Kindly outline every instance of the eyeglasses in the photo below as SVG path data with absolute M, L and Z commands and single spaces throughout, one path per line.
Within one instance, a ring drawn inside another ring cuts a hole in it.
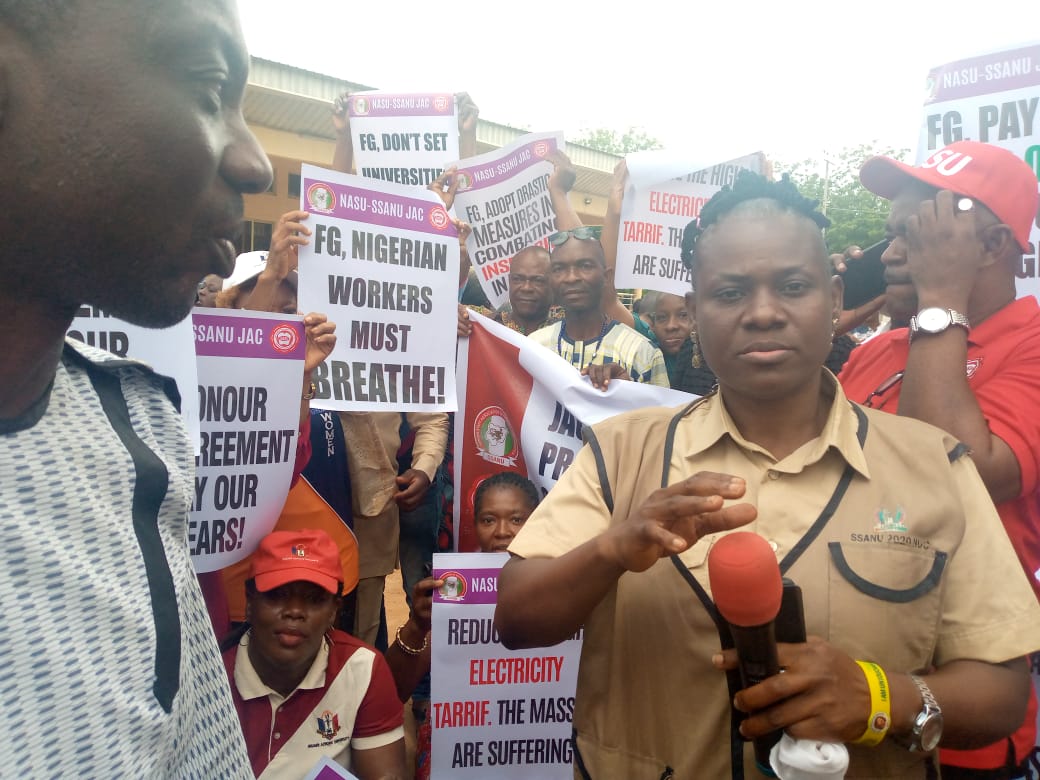
M 904 375 L 904 371 L 899 371 L 886 379 L 873 390 L 864 401 L 863 405 L 869 408 L 874 408 L 873 404 L 875 399 L 880 399 L 884 394 L 888 392 L 900 382 Z M 883 403 L 883 400 L 879 402 Z
M 602 226 L 582 226 L 568 230 L 555 232 L 547 238 L 551 247 L 558 247 L 565 243 L 572 237 L 582 240 L 599 239 L 602 232 Z

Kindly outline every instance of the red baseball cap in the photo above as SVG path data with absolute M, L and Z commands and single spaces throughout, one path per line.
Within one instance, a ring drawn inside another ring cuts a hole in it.
M 986 206 L 1003 223 L 1010 227 L 1021 249 L 1027 252 L 1031 229 L 1038 210 L 1038 181 L 1028 163 L 1006 149 L 977 141 L 960 141 L 938 150 L 920 165 L 915 167 L 884 156 L 871 157 L 861 166 L 860 179 L 864 187 L 883 198 L 894 199 L 910 179 L 974 199 Z
M 251 566 L 251 573 L 258 591 L 265 592 L 294 581 L 305 581 L 313 583 L 338 596 L 343 577 L 338 546 L 328 534 L 320 530 L 297 530 L 293 531 L 275 531 L 263 538 L 254 554 Z

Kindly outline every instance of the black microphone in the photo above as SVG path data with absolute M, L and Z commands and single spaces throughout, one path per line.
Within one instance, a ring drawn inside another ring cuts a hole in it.
M 729 625 L 738 656 L 742 688 L 748 688 L 779 672 L 775 623 L 783 599 L 783 582 L 775 554 L 765 539 L 752 532 L 736 532 L 723 537 L 712 546 L 708 559 L 708 573 L 713 599 L 719 612 Z M 760 771 L 770 777 L 776 777 L 769 764 L 769 752 L 781 737 L 781 730 L 753 739 L 756 765 Z

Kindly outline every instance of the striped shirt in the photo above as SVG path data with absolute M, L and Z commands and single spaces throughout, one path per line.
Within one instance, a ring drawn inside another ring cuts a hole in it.
M 633 381 L 669 387 L 669 382 L 663 355 L 650 341 L 630 327 L 616 321 L 607 324 L 605 332 L 600 336 L 584 340 L 574 340 L 565 334 L 566 319 L 530 334 L 531 339 L 555 352 L 581 371 L 588 365 L 618 363 L 626 370 Z

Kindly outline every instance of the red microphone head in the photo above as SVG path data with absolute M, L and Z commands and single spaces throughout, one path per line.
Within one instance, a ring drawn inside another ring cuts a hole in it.
M 735 532 L 722 537 L 712 546 L 708 559 L 708 572 L 712 596 L 720 613 L 731 625 L 745 627 L 765 625 L 775 619 L 781 606 L 783 588 L 781 575 L 775 554 L 766 540 L 757 534 L 749 532 Z

